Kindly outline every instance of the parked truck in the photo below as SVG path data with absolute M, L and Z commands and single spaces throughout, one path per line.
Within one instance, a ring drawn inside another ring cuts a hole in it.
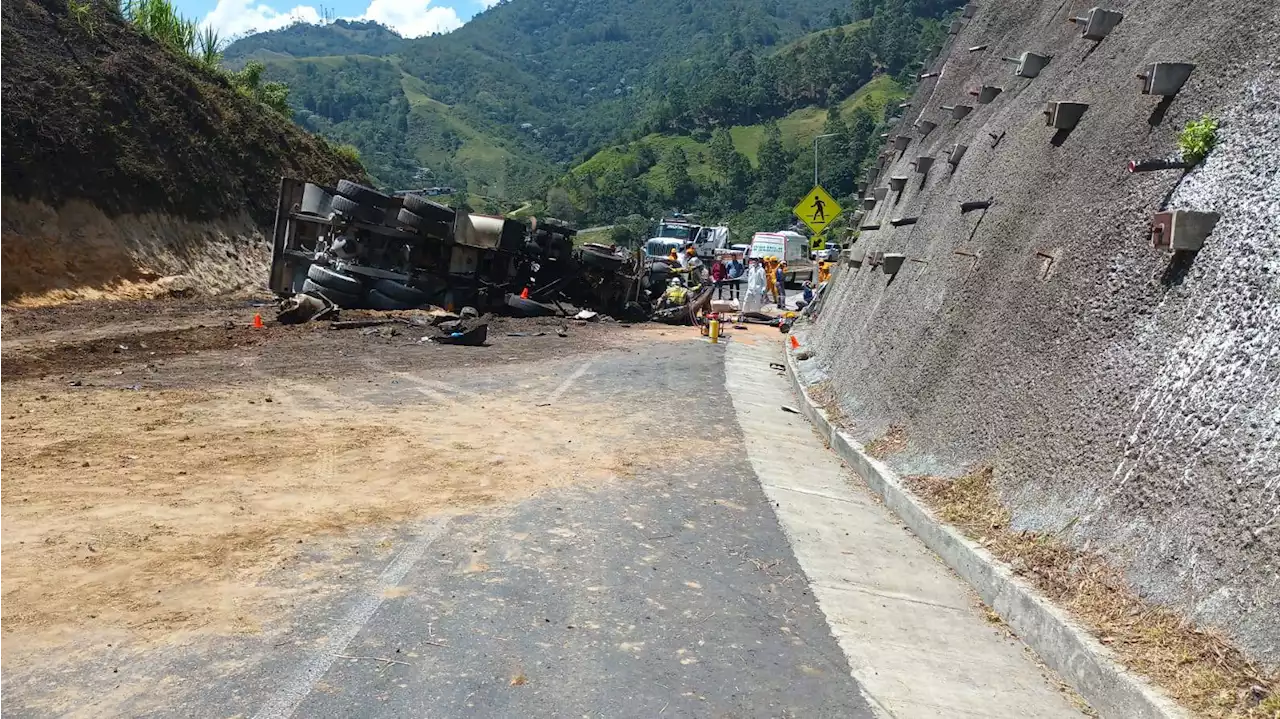
M 668 247 L 677 242 L 682 246 L 693 245 L 698 256 L 706 261 L 714 257 L 716 249 L 723 249 L 729 245 L 729 228 L 724 226 L 705 226 L 698 224 L 690 215 L 678 215 L 663 219 L 659 222 L 651 239 L 646 243 L 646 247 Z M 665 241 L 657 244 L 655 240 Z

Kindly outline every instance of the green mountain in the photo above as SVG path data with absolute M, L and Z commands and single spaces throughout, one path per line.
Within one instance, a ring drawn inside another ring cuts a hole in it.
M 288 82 L 300 123 L 359 148 L 370 171 L 386 186 L 465 184 L 474 192 L 510 197 L 533 191 L 538 181 L 633 127 L 658 84 L 716 57 L 744 50 L 764 52 L 845 19 L 849 0 L 646 0 L 511 0 L 488 9 L 451 34 L 400 40 L 390 30 L 372 23 L 336 22 L 322 26 L 299 25 L 238 40 L 224 51 L 232 66 L 254 59 L 266 63 L 268 79 Z

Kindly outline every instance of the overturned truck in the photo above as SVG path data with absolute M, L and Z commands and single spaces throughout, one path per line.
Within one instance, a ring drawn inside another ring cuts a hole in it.
M 342 180 L 333 188 L 285 177 L 281 183 L 274 232 L 269 288 L 282 297 L 301 295 L 322 298 L 338 308 L 392 310 L 437 306 L 452 310 L 470 306 L 481 312 L 501 311 L 524 316 L 566 313 L 572 308 L 585 308 L 616 316 L 640 318 L 649 316 L 654 278 L 639 253 L 625 253 L 600 245 L 573 246 L 575 230 L 556 220 L 531 218 L 528 224 L 507 218 L 461 212 L 417 195 L 390 196 L 358 183 Z

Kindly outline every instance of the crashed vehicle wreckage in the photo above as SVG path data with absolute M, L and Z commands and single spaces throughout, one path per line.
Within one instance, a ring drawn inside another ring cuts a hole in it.
M 390 196 L 346 179 L 331 188 L 288 177 L 282 179 L 274 230 L 269 288 L 294 307 L 317 307 L 311 318 L 338 309 L 404 310 L 434 306 L 449 309 L 472 307 L 481 313 L 498 312 L 520 316 L 567 315 L 584 308 L 621 318 L 637 320 L 649 319 L 655 302 L 666 287 L 670 268 L 664 263 L 645 259 L 640 252 L 624 253 L 602 245 L 573 246 L 575 230 L 556 220 L 531 218 L 528 224 L 513 219 L 460 212 L 416 194 Z

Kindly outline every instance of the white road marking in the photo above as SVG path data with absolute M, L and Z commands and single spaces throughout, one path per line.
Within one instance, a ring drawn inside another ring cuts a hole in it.
M 322 649 L 303 664 L 293 677 L 282 683 L 276 692 L 258 712 L 254 714 L 254 719 L 288 719 L 335 662 L 335 654 L 343 653 L 348 644 L 355 638 L 383 603 L 386 592 L 399 585 L 405 576 L 423 556 L 430 544 L 442 535 L 448 524 L 448 518 L 442 517 L 424 522 L 416 540 L 401 551 L 379 576 L 374 587 L 351 608 L 339 623 L 336 634 L 330 636 Z
M 584 375 L 591 365 L 593 361 L 587 360 L 581 365 L 567 378 L 560 385 L 546 400 L 545 404 L 551 404 L 558 400 L 561 395 L 568 390 L 573 383 L 583 375 Z

